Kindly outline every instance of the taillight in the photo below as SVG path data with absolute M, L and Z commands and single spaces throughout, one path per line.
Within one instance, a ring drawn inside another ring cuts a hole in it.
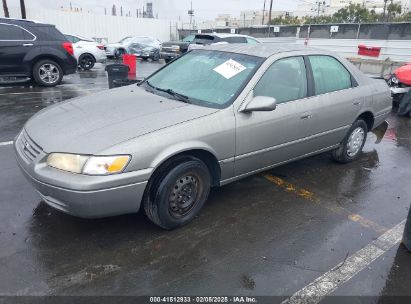
M 74 52 L 73 47 L 71 42 L 64 42 L 62 45 L 63 47 L 69 54 L 74 55 Z
M 104 46 L 102 45 L 97 45 L 97 48 L 101 49 L 99 50 L 104 50 Z

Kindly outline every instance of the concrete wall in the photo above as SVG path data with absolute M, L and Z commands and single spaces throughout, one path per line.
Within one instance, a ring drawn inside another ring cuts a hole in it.
M 347 58 L 356 57 L 356 58 L 380 60 L 387 60 L 403 62 L 411 62 L 411 40 L 382 40 L 360 39 L 308 39 L 308 46 L 335 52 Z M 381 52 L 378 58 L 363 56 L 358 55 L 358 45 L 362 44 L 371 47 L 381 47 Z M 289 38 L 260 38 L 259 40 L 266 43 L 276 43 L 280 44 L 289 43 L 296 43 L 302 45 L 305 43 L 305 39 Z
M 177 21 L 160 19 L 154 19 L 99 15 L 97 14 L 77 12 L 69 12 L 56 10 L 34 9 L 30 8 L 27 12 L 27 18 L 46 23 L 54 24 L 58 29 L 64 33 L 70 33 L 79 35 L 90 38 L 104 38 L 110 42 L 116 42 L 127 36 L 133 36 L 144 35 L 156 37 L 161 41 L 166 41 L 177 38 L 178 33 L 177 28 L 180 27 Z M 13 7 L 9 9 L 11 17 L 20 18 L 20 9 Z

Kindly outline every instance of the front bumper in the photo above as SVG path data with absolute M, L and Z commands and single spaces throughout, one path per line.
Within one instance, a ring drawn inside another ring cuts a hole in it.
M 399 94 L 403 94 L 407 93 L 411 89 L 410 87 L 402 88 L 397 88 L 391 87 L 390 90 L 391 90 L 391 94 L 394 95 Z
M 41 151 L 33 161 L 27 159 L 22 148 L 23 139 L 19 136 L 16 140 L 14 146 L 17 162 L 24 175 L 32 184 L 45 202 L 52 207 L 59 210 L 72 215 L 83 218 L 99 218 L 138 212 L 144 193 L 151 170 L 144 170 L 108 176 L 90 176 L 66 172 L 48 167 L 45 162 L 47 154 Z
M 182 55 L 178 53 L 166 52 L 160 52 L 160 58 L 170 60 L 174 59 Z

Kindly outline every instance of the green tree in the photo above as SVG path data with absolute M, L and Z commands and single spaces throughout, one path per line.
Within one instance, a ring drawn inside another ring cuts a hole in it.
M 402 8 L 401 4 L 397 3 L 394 3 L 393 0 L 390 1 L 392 2 L 388 5 L 387 9 L 388 15 L 388 19 L 390 20 L 396 17 L 402 13 Z
M 342 23 L 353 23 L 368 22 L 370 18 L 370 13 L 367 8 L 363 6 L 360 4 L 354 4 L 350 3 L 348 7 L 344 7 L 339 10 L 332 16 L 333 22 Z

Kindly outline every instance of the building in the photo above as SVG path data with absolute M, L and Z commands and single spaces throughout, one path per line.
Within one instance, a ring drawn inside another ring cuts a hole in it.
M 145 15 L 146 18 L 154 18 L 153 8 L 153 4 L 152 2 L 148 2 L 146 6 L 146 10 Z

